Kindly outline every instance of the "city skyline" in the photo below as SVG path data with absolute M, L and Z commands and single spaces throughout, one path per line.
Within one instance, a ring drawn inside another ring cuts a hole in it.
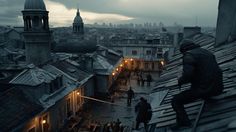
M 136 23 L 155 22 L 157 23 L 162 22 L 166 25 L 172 25 L 176 22 L 185 26 L 208 26 L 215 27 L 216 23 L 216 18 L 218 11 L 218 0 L 207 1 L 201 0 L 118 0 L 114 1 L 100 0 L 95 1 L 89 0 L 72 0 L 68 1 L 58 0 L 45 0 L 46 7 L 49 12 L 50 25 L 52 25 L 56 27 L 61 26 L 71 26 L 77 10 L 78 6 L 85 24 L 102 23 L 113 23 L 117 24 L 130 23 Z M 0 12 L 1 16 L 0 17 L 0 25 L 12 25 L 19 26 L 23 25 L 21 12 L 24 7 L 24 0 L 0 0 L 2 4 L 1 3 L 2 9 Z

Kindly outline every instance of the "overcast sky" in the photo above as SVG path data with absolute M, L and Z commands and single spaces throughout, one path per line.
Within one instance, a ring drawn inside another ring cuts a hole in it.
M 134 23 L 155 22 L 157 23 L 162 22 L 166 25 L 172 25 L 176 22 L 183 25 L 188 26 L 198 25 L 201 26 L 215 26 L 217 17 L 218 9 L 218 0 L 44 0 L 46 5 L 47 10 L 51 13 L 49 14 L 50 20 L 50 24 L 56 26 L 70 26 L 72 23 L 76 13 L 76 8 L 79 7 L 81 11 L 81 15 L 85 23 L 91 24 L 95 22 L 102 23 L 104 22 L 109 23 L 109 22 L 116 23 L 128 23 L 132 22 Z M 1 8 L 0 13 L 0 25 L 22 25 L 22 21 L 21 10 L 23 10 L 25 0 L 0 0 L 0 4 Z

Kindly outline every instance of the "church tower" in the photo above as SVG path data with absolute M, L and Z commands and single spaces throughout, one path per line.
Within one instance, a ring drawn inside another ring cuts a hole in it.
M 77 34 L 82 35 L 84 34 L 84 24 L 82 19 L 80 15 L 79 9 L 77 9 L 77 14 L 75 18 L 74 17 L 73 28 L 73 32 Z
M 50 54 L 51 46 L 50 42 L 51 38 L 51 33 L 49 29 L 48 12 L 46 9 L 45 5 L 43 0 L 25 0 L 24 10 L 22 11 L 24 23 L 24 31 L 23 33 L 25 41 L 26 55 L 26 60 L 28 64 L 32 63 L 36 65 L 40 65 L 44 64 L 50 60 Z

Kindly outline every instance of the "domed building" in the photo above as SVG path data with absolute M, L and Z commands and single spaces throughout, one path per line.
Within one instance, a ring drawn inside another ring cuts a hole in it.
M 84 34 L 84 25 L 83 20 L 80 15 L 79 9 L 77 9 L 77 14 L 75 18 L 74 17 L 73 28 L 73 32 L 77 34 L 82 35 Z
M 39 10 L 46 11 L 46 8 L 44 3 L 43 0 L 27 0 L 25 1 L 24 10 Z

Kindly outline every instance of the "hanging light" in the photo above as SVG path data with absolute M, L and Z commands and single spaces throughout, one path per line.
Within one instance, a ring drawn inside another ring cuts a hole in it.
M 42 120 L 42 124 L 45 124 L 46 122 L 46 120 Z
M 113 72 L 112 75 L 115 76 L 115 72 Z
M 163 60 L 161 62 L 162 67 L 163 65 L 164 67 L 164 63 L 165 64 Z
M 116 71 L 119 71 L 119 68 L 116 68 Z
M 80 95 L 80 92 L 75 93 L 78 95 Z

